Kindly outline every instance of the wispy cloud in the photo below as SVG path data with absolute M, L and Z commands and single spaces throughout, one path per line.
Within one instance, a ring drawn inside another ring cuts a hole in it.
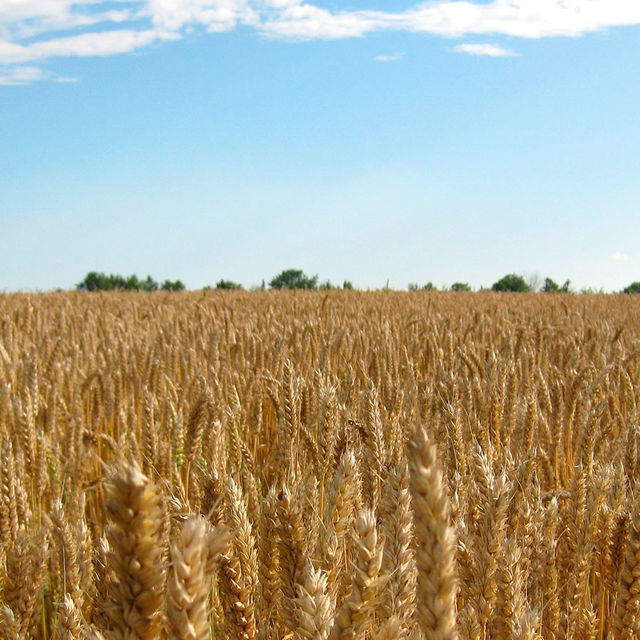
M 160 40 L 176 39 L 180 37 L 179 33 L 173 32 L 161 32 L 154 30 L 137 31 L 133 30 L 113 30 L 108 31 L 85 33 L 73 36 L 61 38 L 55 38 L 26 45 L 0 42 L 0 63 L 8 64 L 15 63 L 21 63 L 58 57 L 78 57 L 105 56 L 126 53 L 146 46 Z
M 619 252 L 614 252 L 612 255 L 613 260 L 619 262 L 629 262 L 632 258 L 627 254 Z
M 78 82 L 77 78 L 59 76 L 35 66 L 15 66 L 4 71 L 0 71 L 0 86 L 15 86 L 26 85 L 45 80 L 58 83 L 65 83 Z
M 374 58 L 375 61 L 382 62 L 393 62 L 401 60 L 405 56 L 404 52 L 398 52 L 398 53 L 387 55 L 379 55 Z
M 239 26 L 251 28 L 263 36 L 294 41 L 305 40 L 354 38 L 381 31 L 404 31 L 450 38 L 481 36 L 537 39 L 562 36 L 576 37 L 587 33 L 622 26 L 640 25 L 640 3 L 627 0 L 493 0 L 487 3 L 476 0 L 432 0 L 420 2 L 401 12 L 370 10 L 334 11 L 305 0 L 103 0 L 11 0 L 0 3 L 0 64 L 6 67 L 0 74 L 1 78 L 18 77 L 25 63 L 57 57 L 114 55 L 136 50 L 165 40 L 179 38 L 187 31 L 199 26 L 209 32 L 229 31 Z M 452 48 L 458 52 L 473 55 L 504 56 L 513 54 L 498 44 L 464 44 Z M 390 56 L 377 56 L 378 61 L 390 61 L 397 58 Z
M 40 68 L 31 66 L 17 66 L 19 67 L 14 67 L 4 72 L 0 73 L 0 85 L 5 86 L 15 86 L 29 84 L 42 79 L 44 75 L 42 70 Z
M 451 50 L 457 53 L 463 53 L 468 55 L 477 56 L 502 57 L 511 57 L 517 55 L 512 51 L 504 48 L 498 45 L 492 44 L 479 44 L 466 43 L 454 46 Z

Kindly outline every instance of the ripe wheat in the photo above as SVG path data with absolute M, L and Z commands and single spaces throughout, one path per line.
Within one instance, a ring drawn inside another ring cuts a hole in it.
M 0 301 L 0 638 L 17 639 L 354 640 L 608 640 L 640 636 L 640 497 L 640 302 L 629 296 L 502 295 L 497 293 L 268 292 L 4 294 Z

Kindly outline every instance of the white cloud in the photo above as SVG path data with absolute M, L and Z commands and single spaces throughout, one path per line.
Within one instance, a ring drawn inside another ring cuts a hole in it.
M 612 255 L 613 260 L 619 262 L 628 262 L 632 259 L 629 255 L 619 252 L 614 252 Z
M 186 25 L 200 24 L 214 31 L 225 31 L 233 29 L 238 23 L 249 20 L 252 9 L 249 4 L 248 0 L 147 0 L 145 11 L 151 18 L 156 27 L 168 30 L 177 30 Z
M 504 48 L 498 45 L 490 44 L 476 44 L 467 43 L 459 45 L 452 48 L 453 52 L 462 53 L 474 56 L 505 57 L 509 57 L 517 55 L 512 51 Z
M 375 61 L 382 62 L 392 62 L 401 60 L 405 54 L 402 52 L 389 55 L 379 55 L 374 58 Z
M 387 30 L 412 31 L 451 37 L 462 37 L 466 35 L 503 35 L 526 38 L 539 38 L 557 36 L 576 36 L 617 26 L 640 25 L 640 3 L 627 0 L 494 0 L 488 4 L 462 0 L 422 2 L 403 12 L 396 13 L 377 11 L 332 12 L 300 1 L 270 1 L 269 6 L 284 5 L 285 9 L 262 23 L 262 31 L 285 37 L 339 37 L 360 36 L 372 31 Z
M 100 24 L 109 23 L 121 23 L 134 18 L 132 11 L 126 8 L 117 8 L 117 3 L 111 3 L 113 8 L 102 11 L 89 10 L 89 6 L 95 2 L 69 0 L 11 0 L 0 3 L 0 37 L 30 38 L 42 34 L 50 34 L 57 31 L 90 28 Z
M 59 76 L 35 66 L 15 66 L 3 72 L 0 70 L 0 86 L 12 86 L 27 85 L 36 82 L 46 80 L 58 83 L 65 83 L 78 82 L 77 78 Z
M 426 3 L 405 13 L 409 20 L 408 29 L 449 36 L 461 36 L 475 34 L 496 34 L 526 38 L 538 38 L 560 36 L 575 36 L 616 26 L 627 26 L 640 24 L 640 3 L 623 0 L 496 0 L 483 4 L 460 1 Z
M 3 73 L 0 73 L 0 86 L 15 85 L 21 85 L 30 84 L 36 81 L 43 79 L 44 75 L 43 71 L 39 68 L 31 66 L 22 66 L 18 67 L 14 67 Z
M 387 28 L 387 23 L 392 14 L 386 14 L 379 12 L 367 12 L 361 11 L 332 13 L 331 11 L 308 4 L 296 4 L 287 7 L 281 11 L 274 14 L 260 24 L 258 28 L 263 34 L 272 37 L 296 40 L 323 39 L 337 39 L 361 37 L 370 32 Z
M 562 36 L 575 37 L 591 32 L 622 26 L 640 26 L 640 1 L 634 0 L 474 0 L 431 0 L 417 3 L 400 12 L 372 10 L 333 11 L 306 0 L 0 0 L 0 65 L 21 65 L 26 62 L 64 56 L 112 55 L 135 50 L 163 40 L 177 38 L 197 26 L 211 32 L 229 31 L 239 26 L 248 27 L 267 37 L 289 40 L 331 39 L 363 37 L 372 32 L 389 31 L 415 32 L 450 38 L 481 36 L 539 39 Z M 465 44 L 454 47 L 455 51 L 475 55 L 503 56 L 512 53 L 497 44 Z M 0 72 L 5 79 L 21 73 L 13 67 Z M 378 56 L 379 61 L 390 61 L 394 56 Z
M 140 31 L 130 30 L 113 30 L 52 39 L 23 46 L 0 42 L 0 63 L 5 64 L 21 63 L 57 57 L 78 57 L 105 56 L 129 52 L 143 47 L 160 40 L 174 39 L 179 38 L 179 34 L 172 32 L 161 32 L 153 30 Z

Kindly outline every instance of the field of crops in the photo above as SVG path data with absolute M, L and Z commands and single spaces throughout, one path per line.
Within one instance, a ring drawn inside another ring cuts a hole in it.
M 640 301 L 636 297 L 526 294 L 339 292 L 70 293 L 0 295 L 0 638 L 304 640 L 489 639 L 599 640 L 640 638 L 640 494 L 635 486 L 640 470 Z

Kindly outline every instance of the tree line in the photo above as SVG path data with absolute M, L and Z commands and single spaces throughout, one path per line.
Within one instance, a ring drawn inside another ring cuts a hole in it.
M 80 290 L 95 291 L 130 290 L 141 291 L 179 291 L 187 289 L 181 280 L 164 280 L 161 284 L 149 275 L 144 279 L 140 279 L 134 274 L 127 277 L 115 274 L 108 275 L 100 272 L 92 271 L 75 287 Z M 308 276 L 300 269 L 286 269 L 272 278 L 267 285 L 272 289 L 296 289 L 315 290 L 354 289 L 353 283 L 345 279 L 342 286 L 332 284 L 329 280 L 320 282 L 318 275 Z M 519 292 L 572 293 L 569 279 L 562 284 L 558 284 L 551 277 L 546 277 L 541 285 L 528 281 L 521 275 L 511 273 L 502 277 L 491 286 L 490 291 Z M 208 286 L 203 289 L 232 290 L 243 290 L 242 284 L 226 279 L 220 279 L 214 287 Z M 455 282 L 449 287 L 444 287 L 441 289 L 457 292 L 473 291 L 468 282 Z M 408 291 L 435 291 L 439 289 L 431 282 L 421 285 L 413 283 L 408 285 Z M 636 281 L 623 289 L 621 293 L 632 294 L 640 294 L 640 281 Z M 254 289 L 267 289 L 264 279 L 261 285 Z M 583 289 L 581 293 L 598 293 L 590 289 Z
M 100 272 L 90 271 L 81 282 L 76 285 L 78 290 L 95 291 L 130 290 L 139 291 L 154 291 L 158 290 L 173 291 L 180 291 L 186 288 L 185 284 L 179 280 L 172 281 L 167 279 L 161 284 L 159 283 L 149 275 L 143 280 L 139 279 L 135 274 L 125 277 L 117 274 L 112 274 L 108 275 Z
M 166 280 L 161 284 L 149 275 L 143 280 L 138 278 L 135 274 L 128 276 L 91 271 L 76 286 L 77 290 L 90 291 L 107 291 L 120 290 L 153 291 L 161 290 L 168 291 L 179 291 L 187 289 L 185 285 L 181 280 Z M 318 290 L 343 289 L 354 289 L 353 284 L 346 279 L 341 287 L 332 284 L 329 280 L 322 282 L 318 282 L 318 276 L 307 276 L 302 270 L 292 269 L 286 269 L 276 276 L 269 282 L 269 287 L 273 289 L 301 289 Z M 226 279 L 221 279 L 215 284 L 215 289 L 222 290 L 240 290 L 244 288 L 242 284 Z M 266 289 L 266 285 L 263 281 L 257 289 Z M 208 286 L 203 289 L 211 289 L 214 287 Z
M 538 291 L 550 293 L 566 293 L 571 292 L 570 285 L 570 280 L 566 280 L 562 285 L 557 284 L 554 280 L 549 277 L 545 278 L 543 286 L 539 287 L 532 283 L 528 282 L 523 276 L 512 273 L 504 276 L 491 286 L 491 291 L 529 292 Z M 448 290 L 453 291 L 472 291 L 471 286 L 466 282 L 454 282 Z M 409 291 L 428 290 L 437 290 L 431 281 L 425 285 L 409 284 Z

